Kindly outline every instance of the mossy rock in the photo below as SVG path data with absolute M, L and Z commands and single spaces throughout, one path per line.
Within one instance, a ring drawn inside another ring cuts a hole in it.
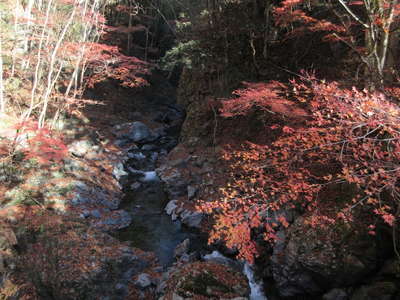
M 191 299 L 201 297 L 208 299 L 233 299 L 239 297 L 247 297 L 249 294 L 249 287 L 246 278 L 240 273 L 226 266 L 209 262 L 196 262 L 182 266 L 172 273 L 167 283 L 167 292 L 164 299 L 173 299 L 174 294 L 184 298 L 184 299 L 188 298 Z

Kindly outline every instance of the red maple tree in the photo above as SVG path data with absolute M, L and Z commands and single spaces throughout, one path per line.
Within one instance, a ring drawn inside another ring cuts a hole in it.
M 372 234 L 377 223 L 393 226 L 396 222 L 400 192 L 398 180 L 400 173 L 400 109 L 384 95 L 363 90 L 340 88 L 336 82 L 326 83 L 309 76 L 302 81 L 292 81 L 288 84 L 273 82 L 266 84 L 247 85 L 247 88 L 235 92 L 236 98 L 223 101 L 221 115 L 230 118 L 251 112 L 251 108 L 263 109 L 275 118 L 279 115 L 280 121 L 263 129 L 277 132 L 277 138 L 269 144 L 244 143 L 239 150 L 227 148 L 223 157 L 230 165 L 231 175 L 228 185 L 220 189 L 220 197 L 216 202 L 203 201 L 198 208 L 213 215 L 215 219 L 215 224 L 209 241 L 224 240 L 229 248 L 238 249 L 240 257 L 252 261 L 257 252 L 253 231 L 263 231 L 265 240 L 273 242 L 276 238 L 275 232 L 280 226 L 287 227 L 289 223 L 285 216 L 285 211 L 292 210 L 308 214 L 311 226 L 323 226 L 339 222 L 350 223 L 357 222 L 361 224 Z M 351 193 L 351 197 L 340 199 L 329 197 L 324 192 L 328 186 L 346 186 Z M 288 114 L 300 116 L 308 119 L 300 125 L 293 126 L 288 123 Z M 291 102 L 297 109 L 282 111 L 279 103 Z M 359 214 L 359 209 L 363 210 L 363 218 Z

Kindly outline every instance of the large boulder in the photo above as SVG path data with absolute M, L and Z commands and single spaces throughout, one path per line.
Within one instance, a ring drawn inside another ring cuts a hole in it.
M 367 275 L 376 270 L 376 257 L 377 249 L 375 241 L 369 236 L 345 225 L 336 224 L 321 228 L 314 228 L 308 225 L 307 218 L 300 216 L 290 227 L 285 235 L 281 232 L 280 239 L 275 246 L 272 258 L 272 272 L 281 296 L 290 297 L 302 294 L 318 294 L 331 288 L 354 285 L 358 283 Z
M 157 138 L 154 132 L 147 127 L 144 123 L 138 121 L 132 123 L 131 126 L 130 130 L 127 137 L 134 142 L 143 143 L 151 142 L 155 140 Z
M 226 266 L 211 262 L 194 262 L 179 267 L 169 274 L 165 289 L 165 295 L 162 299 L 238 299 L 238 297 L 244 297 L 244 299 L 248 299 L 250 289 L 247 280 L 243 274 Z

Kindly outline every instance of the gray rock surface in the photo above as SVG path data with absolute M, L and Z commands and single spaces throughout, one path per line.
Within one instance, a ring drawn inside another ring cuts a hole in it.
M 374 271 L 376 264 L 376 246 L 373 241 L 367 236 L 360 235 L 339 240 L 336 236 L 340 234 L 344 235 L 353 233 L 349 228 L 347 234 L 345 230 L 339 232 L 335 232 L 328 228 L 324 231 L 320 228 L 310 228 L 310 226 L 305 224 L 305 218 L 299 217 L 288 229 L 286 236 L 281 232 L 281 239 L 275 244 L 273 255 L 271 259 L 273 276 L 280 294 L 285 297 L 291 297 L 302 294 L 316 294 L 320 293 L 327 288 L 332 288 L 356 284 L 362 280 L 366 275 Z M 335 242 L 335 238 L 342 243 Z
M 204 214 L 199 212 L 186 210 L 187 211 L 182 212 L 180 216 L 181 218 L 182 223 L 189 227 L 198 228 L 200 228 L 200 226 L 204 216 Z
M 198 188 L 194 186 L 190 185 L 187 188 L 187 195 L 189 200 L 192 200 L 195 196 L 198 190 Z
M 177 200 L 171 200 L 171 202 L 170 200 L 165 208 L 165 212 L 169 215 L 172 215 L 176 210 L 178 206 L 177 204 Z
M 119 162 L 114 165 L 114 166 L 112 174 L 117 180 L 121 182 L 127 179 L 128 175 L 128 173 L 124 170 L 124 166 L 123 166 L 122 162 Z
M 150 142 L 154 141 L 157 137 L 155 135 L 144 123 L 138 121 L 132 123 L 131 126 L 129 133 L 127 137 L 134 142 L 138 142 L 143 143 Z
M 185 254 L 189 251 L 190 244 L 190 240 L 188 239 L 186 239 L 176 247 L 174 251 L 174 257 L 177 258 L 178 258 Z
M 69 148 L 69 152 L 79 157 L 82 157 L 87 153 L 92 150 L 93 150 L 94 145 L 88 140 L 78 140 L 71 143 L 68 148 Z M 96 150 L 98 148 L 97 146 Z
M 132 221 L 132 219 L 131 215 L 127 212 L 123 210 L 116 210 L 110 212 L 102 217 L 99 221 L 95 222 L 94 225 L 95 227 L 105 231 L 109 231 L 116 230 L 128 227 Z
M 138 277 L 135 282 L 135 285 L 141 288 L 142 289 L 149 287 L 152 283 L 150 275 L 146 273 L 142 273 L 138 275 Z

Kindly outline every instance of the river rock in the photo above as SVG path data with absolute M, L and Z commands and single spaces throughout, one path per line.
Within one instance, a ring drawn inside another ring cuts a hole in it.
M 134 142 L 145 143 L 154 141 L 156 138 L 155 134 L 143 123 L 138 121 L 132 123 L 131 126 L 129 133 L 126 138 L 128 138 Z
M 144 289 L 150 286 L 152 283 L 150 275 L 146 273 L 141 273 L 143 274 L 139 274 L 138 277 L 135 282 L 135 285 L 141 288 L 142 289 Z
M 128 157 L 136 160 L 142 160 L 146 158 L 146 156 L 141 152 L 129 152 L 128 155 Z
M 197 261 L 199 260 L 199 254 L 195 252 L 191 252 L 193 253 L 185 253 L 179 258 L 179 262 L 183 264 L 185 264 Z
M 136 191 L 143 185 L 139 182 L 134 182 L 134 183 L 130 185 L 131 190 L 134 191 Z
M 198 189 L 194 186 L 190 185 L 187 188 L 187 195 L 189 200 L 193 199 L 194 198 L 196 194 Z
M 104 231 L 110 231 L 117 230 L 128 227 L 131 223 L 132 219 L 131 215 L 127 212 L 123 210 L 117 210 L 109 212 L 106 216 L 102 216 L 101 220 L 98 221 L 94 223 L 94 226 Z
M 214 250 L 211 254 L 208 254 L 203 257 L 203 260 L 212 262 L 227 266 L 240 272 L 243 268 L 243 263 L 237 260 L 234 260 L 227 257 L 223 255 L 219 252 Z
M 182 265 L 171 272 L 168 278 L 165 290 L 165 299 L 171 299 L 174 294 L 183 299 L 196 299 L 200 297 L 207 299 L 231 299 L 237 297 L 243 297 L 248 299 L 250 289 L 249 288 L 247 280 L 244 275 L 228 267 L 210 262 L 195 262 Z
M 72 198 L 70 203 L 75 206 L 99 205 L 103 207 L 107 208 L 111 210 L 114 210 L 118 208 L 121 200 L 121 195 L 117 193 L 112 193 L 107 191 L 100 187 L 92 187 L 81 181 L 77 181 L 74 185 L 75 185 L 75 193 L 73 198 Z
M 156 171 L 161 180 L 164 182 L 166 190 L 170 199 L 174 199 L 178 198 L 187 194 L 187 189 L 188 183 L 182 175 L 178 169 L 165 166 L 157 169 Z
M 182 212 L 180 216 L 182 223 L 189 227 L 198 228 L 200 228 L 200 226 L 204 216 L 204 214 L 196 211 L 195 211 L 186 210 Z
M 145 151 L 149 151 L 156 150 L 157 148 L 157 146 L 153 144 L 146 144 L 142 146 L 141 149 L 141 150 Z
M 177 203 L 179 202 L 176 200 L 171 200 L 171 202 L 170 200 L 165 208 L 165 212 L 169 215 L 172 215 L 174 213 L 178 206 Z
M 189 251 L 190 244 L 190 240 L 189 239 L 185 239 L 183 242 L 176 246 L 175 250 L 174 251 L 174 257 L 177 258 L 181 257 L 183 255 Z
M 271 259 L 273 276 L 280 294 L 285 297 L 291 297 L 302 294 L 317 294 L 326 289 L 356 284 L 361 281 L 364 276 L 373 272 L 376 267 L 376 246 L 373 240 L 366 234 L 355 235 L 352 230 L 343 226 L 340 231 L 335 231 L 334 228 L 312 228 L 305 222 L 307 218 L 299 217 L 289 228 L 285 240 L 278 241 L 274 248 L 273 255 Z M 347 238 L 342 238 L 345 234 Z M 341 234 L 342 237 L 338 239 Z
M 123 182 L 123 181 L 127 180 L 128 177 L 128 173 L 124 170 L 124 166 L 123 166 L 122 162 L 117 162 L 114 166 L 112 174 L 119 182 Z
M 144 183 L 149 182 L 158 182 L 160 180 L 156 172 L 154 171 L 146 171 L 148 172 L 143 172 L 141 178 L 140 176 L 139 181 Z

